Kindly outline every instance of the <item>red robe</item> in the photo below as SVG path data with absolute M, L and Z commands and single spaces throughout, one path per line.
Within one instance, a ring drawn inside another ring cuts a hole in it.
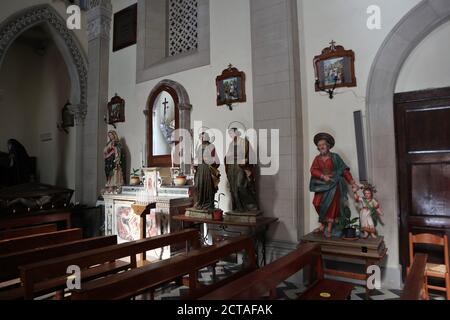
M 321 179 L 322 175 L 332 174 L 333 170 L 333 161 L 330 156 L 326 161 L 323 161 L 321 156 L 317 155 L 313 162 L 310 170 L 311 174 L 314 178 Z M 340 213 L 340 192 L 338 185 L 333 200 L 326 214 L 325 220 L 320 222 L 334 222 L 339 217 Z M 320 212 L 320 205 L 323 193 L 315 193 L 313 201 L 313 205 L 318 213 Z M 343 174 L 344 179 L 350 184 L 354 181 L 352 176 L 349 170 L 345 170 Z

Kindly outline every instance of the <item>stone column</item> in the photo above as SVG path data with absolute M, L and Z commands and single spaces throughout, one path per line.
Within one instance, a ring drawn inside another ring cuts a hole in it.
M 83 204 L 94 205 L 101 190 L 105 184 L 105 180 L 103 156 L 103 149 L 106 143 L 107 125 L 104 120 L 106 114 L 108 99 L 109 65 L 109 47 L 112 12 L 111 0 L 90 0 L 87 15 L 89 45 L 88 46 L 88 61 L 89 65 L 88 74 L 87 112 L 84 127 L 83 178 Z
M 303 144 L 302 109 L 300 93 L 300 65 L 298 24 L 296 0 L 250 0 L 252 47 L 254 118 L 254 125 L 256 129 L 279 129 L 280 137 L 279 152 L 271 151 L 271 156 L 279 156 L 279 172 L 274 176 L 261 176 L 258 186 L 259 199 L 261 208 L 266 216 L 279 218 L 280 222 L 276 228 L 271 229 L 269 236 L 271 241 L 268 247 L 268 261 L 276 257 L 277 253 L 291 250 L 303 233 L 304 216 L 303 211 Z M 259 148 L 264 150 L 266 140 L 262 139 Z M 278 248 L 273 251 L 270 246 Z M 266 142 L 270 144 L 270 139 Z

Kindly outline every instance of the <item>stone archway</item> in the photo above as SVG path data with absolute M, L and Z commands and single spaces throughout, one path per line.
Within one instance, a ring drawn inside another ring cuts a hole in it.
M 87 105 L 87 61 L 85 56 L 78 41 L 72 33 L 66 26 L 66 22 L 60 16 L 50 5 L 40 5 L 27 8 L 13 15 L 0 24 L 0 68 L 9 48 L 16 38 L 20 36 L 25 31 L 37 25 L 44 23 L 48 25 L 54 41 L 62 55 L 67 67 L 71 80 L 71 101 L 73 106 L 72 110 L 74 113 L 78 124 L 82 123 L 86 115 Z
M 70 100 L 72 105 L 71 110 L 74 113 L 77 127 L 76 134 L 75 187 L 75 202 L 80 201 L 83 187 L 83 182 L 81 179 L 83 167 L 82 159 L 83 147 L 83 131 L 82 127 L 87 113 L 87 90 L 88 70 L 86 57 L 78 41 L 72 32 L 66 26 L 65 20 L 49 5 L 39 5 L 26 8 L 16 13 L 8 18 L 0 24 L 0 69 L 10 47 L 19 36 L 26 31 L 38 25 L 43 24 L 47 26 L 56 45 L 64 60 L 71 81 L 71 89 Z
M 446 0 L 423 0 L 407 14 L 403 18 L 393 29 L 387 37 L 378 52 L 371 69 L 367 90 L 368 139 L 369 167 L 369 173 L 374 183 L 379 188 L 379 199 L 383 206 L 386 213 L 385 221 L 386 225 L 384 232 L 389 251 L 388 269 L 396 274 L 387 274 L 387 280 L 390 286 L 400 287 L 400 275 L 398 237 L 398 206 L 396 155 L 393 104 L 393 100 L 397 79 L 406 60 L 415 47 L 421 42 L 432 32 L 450 19 L 450 2 Z

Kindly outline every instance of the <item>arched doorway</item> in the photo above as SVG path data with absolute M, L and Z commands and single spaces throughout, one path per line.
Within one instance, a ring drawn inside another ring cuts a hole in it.
M 430 0 L 421 2 L 406 15 L 393 29 L 387 37 L 378 52 L 371 69 L 367 91 L 368 138 L 369 164 L 369 173 L 374 183 L 379 187 L 379 199 L 383 204 L 385 211 L 390 213 L 385 218 L 386 230 L 385 235 L 386 241 L 390 246 L 388 268 L 397 269 L 397 275 L 390 279 L 391 285 L 400 287 L 399 244 L 398 222 L 399 208 L 399 202 L 397 188 L 397 176 L 394 119 L 394 96 L 396 83 L 403 65 L 410 54 L 428 35 L 444 23 L 450 20 L 450 5 L 449 1 Z
M 65 64 L 69 80 L 68 87 L 68 99 L 71 103 L 71 111 L 74 113 L 77 125 L 74 141 L 75 147 L 74 175 L 75 197 L 75 201 L 79 200 L 82 193 L 81 173 L 82 167 L 82 127 L 80 126 L 85 118 L 87 105 L 86 101 L 87 97 L 87 61 L 79 43 L 72 31 L 67 29 L 65 20 L 49 5 L 40 5 L 25 9 L 13 15 L 0 24 L 0 68 L 2 68 L 9 50 L 16 40 L 27 32 L 31 32 L 37 28 L 44 30 L 57 49 L 58 53 Z M 41 138 L 45 141 L 48 135 Z M 56 122 L 52 125 L 56 128 Z

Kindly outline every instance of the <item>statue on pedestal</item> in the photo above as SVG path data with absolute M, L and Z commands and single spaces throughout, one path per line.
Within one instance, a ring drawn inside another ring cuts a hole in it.
M 194 210 L 208 212 L 214 210 L 215 206 L 215 195 L 218 190 L 218 186 L 220 181 L 220 173 L 218 169 L 220 165 L 220 162 L 214 145 L 211 141 L 209 134 L 203 131 L 200 135 L 200 139 L 201 143 L 196 150 L 194 167 L 195 173 L 194 179 L 195 187 L 195 201 Z
M 362 188 L 363 194 L 362 196 L 357 193 L 359 192 L 354 192 L 354 197 L 358 207 L 360 215 L 361 231 L 361 238 L 367 238 L 370 236 L 373 238 L 377 238 L 377 232 L 376 228 L 379 222 L 383 224 L 381 217 L 383 213 L 377 200 L 373 196 L 376 191 L 375 187 L 370 184 L 365 184 Z
M 250 159 L 256 159 L 256 157 L 250 157 L 255 154 L 247 138 L 242 138 L 240 131 L 236 128 L 229 128 L 228 133 L 232 139 L 225 157 L 226 172 L 230 188 L 232 203 L 232 213 L 241 213 L 245 215 L 247 213 L 255 213 L 259 212 L 257 201 L 255 182 L 255 164 L 250 163 Z
M 108 141 L 106 146 L 104 149 L 105 173 L 106 175 L 106 187 L 111 188 L 121 187 L 124 183 L 125 161 L 125 154 L 123 150 L 122 146 L 116 131 L 112 130 L 108 132 Z
M 320 227 L 313 232 L 319 233 L 323 232 L 326 238 L 330 238 L 332 233 L 333 224 L 337 222 L 347 202 L 347 183 L 352 185 L 353 192 L 357 191 L 358 187 L 352 176 L 348 167 L 339 155 L 330 151 L 335 146 L 335 140 L 329 133 L 319 133 L 314 138 L 314 142 L 320 153 L 314 160 L 311 167 L 310 191 L 315 192 L 313 204 L 319 216 Z

